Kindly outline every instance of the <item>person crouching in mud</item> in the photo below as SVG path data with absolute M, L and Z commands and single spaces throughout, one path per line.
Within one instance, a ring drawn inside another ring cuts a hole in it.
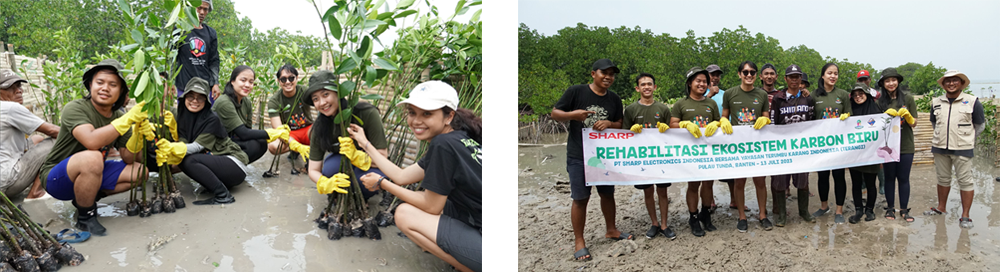
M 341 157 L 346 156 L 350 159 L 355 176 L 360 176 L 372 172 L 382 175 L 378 167 L 384 163 L 373 162 L 369 156 L 374 153 L 378 153 L 383 156 L 387 155 L 388 142 L 386 138 L 378 109 L 372 104 L 360 102 L 351 110 L 351 114 L 358 118 L 350 118 L 352 124 L 363 124 L 367 132 L 366 137 L 373 140 L 365 143 L 374 148 L 367 153 L 361 149 L 366 146 L 357 144 L 348 137 L 340 137 L 342 133 L 340 126 L 334 122 L 334 118 L 347 104 L 346 99 L 340 98 L 336 90 L 339 77 L 328 70 L 321 70 L 313 73 L 309 80 L 309 87 L 303 94 L 303 102 L 320 112 L 312 128 L 310 137 L 311 147 L 299 143 L 293 138 L 288 139 L 290 149 L 299 153 L 309 159 L 308 174 L 311 180 L 317 184 L 317 189 L 320 194 L 328 194 L 334 191 L 346 193 L 346 190 L 329 185 L 345 174 L 341 173 Z M 362 195 L 368 200 L 375 193 L 361 186 Z M 331 155 L 325 155 L 329 151 Z
M 372 155 L 372 160 L 381 166 L 385 176 L 373 172 L 360 177 L 368 191 L 383 189 L 405 202 L 396 209 L 395 221 L 400 230 L 417 245 L 452 265 L 459 271 L 482 271 L 482 178 L 481 119 L 470 110 L 458 108 L 459 102 L 457 92 L 449 85 L 440 81 L 429 81 L 416 86 L 407 99 L 397 104 L 406 106 L 407 122 L 417 139 L 430 142 L 427 153 L 417 163 L 402 169 L 395 165 L 369 143 L 365 130 L 353 123 L 348 133 Z M 401 186 L 421 181 L 425 191 L 411 191 Z

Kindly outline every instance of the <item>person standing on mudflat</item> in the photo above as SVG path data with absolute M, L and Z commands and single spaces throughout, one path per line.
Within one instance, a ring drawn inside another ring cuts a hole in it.
M 686 97 L 677 101 L 671 109 L 671 121 L 670 126 L 674 128 L 683 128 L 687 130 L 696 138 L 700 138 L 702 134 L 700 128 L 705 127 L 705 136 L 712 136 L 722 123 L 717 120 L 721 119 L 717 104 L 706 96 L 708 88 L 709 76 L 708 72 L 698 67 L 692 67 L 685 75 L 686 79 L 685 84 Z M 703 181 L 689 181 L 686 192 L 686 202 L 689 213 L 689 223 L 693 236 L 700 237 L 705 236 L 705 231 L 713 231 L 717 229 L 711 221 L 711 213 L 713 201 L 712 179 Z M 699 197 L 701 197 L 701 211 L 698 210 Z
M 177 51 L 177 65 L 180 66 L 180 71 L 175 80 L 175 85 L 177 88 L 177 94 L 179 98 L 183 96 L 184 92 L 183 87 L 194 77 L 199 77 L 204 79 L 212 85 L 211 95 L 209 97 L 211 104 L 220 95 L 219 78 L 219 66 L 220 58 L 218 52 L 218 38 L 215 30 L 207 25 L 205 21 L 208 15 L 213 9 L 212 0 L 203 0 L 200 5 L 196 10 L 199 20 L 199 24 L 187 34 Z
M 705 69 L 709 75 L 709 85 L 707 90 L 705 96 L 715 102 L 719 110 L 721 111 L 724 98 L 726 98 L 723 95 L 726 89 L 721 87 L 721 78 L 724 73 L 718 65 L 714 64 L 710 64 Z M 722 179 L 719 181 L 726 183 L 729 189 L 731 200 L 729 206 L 730 209 L 736 209 L 736 205 L 733 179 Z M 717 205 L 713 196 L 710 203 L 710 211 L 713 212 L 717 209 Z
M 741 80 L 741 85 L 729 89 L 725 91 L 721 115 L 724 129 L 728 126 L 731 134 L 732 123 L 738 126 L 752 126 L 756 129 L 760 129 L 771 123 L 770 116 L 770 109 L 767 100 L 767 94 L 763 89 L 755 87 L 753 84 L 756 79 L 757 67 L 752 61 L 745 61 L 738 67 L 737 72 Z M 746 178 L 736 178 L 733 183 L 735 189 L 732 191 L 739 215 L 737 226 L 738 232 L 746 232 L 748 228 L 745 200 L 745 192 Z M 755 186 L 759 212 L 758 218 L 761 228 L 767 231 L 772 229 L 773 225 L 767 217 L 766 207 L 767 189 L 764 176 L 751 177 Z
M 640 73 L 636 79 L 636 90 L 640 95 L 641 99 L 626 107 L 624 112 L 623 127 L 629 127 L 634 133 L 641 133 L 646 128 L 657 128 L 660 134 L 669 129 L 670 115 L 670 107 L 654 99 L 654 93 L 657 88 L 653 75 L 646 73 Z M 662 218 L 657 220 L 653 184 L 634 185 L 634 187 L 643 191 L 646 208 L 651 219 L 652 225 L 646 233 L 646 238 L 652 238 L 660 233 L 671 240 L 677 237 L 668 224 L 668 200 L 667 189 L 672 183 L 656 183 L 656 193 L 659 197 L 659 204 Z
M 555 105 L 551 115 L 553 120 L 570 122 L 567 144 L 567 171 L 570 179 L 572 203 L 571 210 L 571 218 L 575 241 L 575 251 L 573 258 L 579 261 L 591 260 L 592 256 L 585 244 L 583 233 L 586 221 L 586 210 L 591 194 L 591 186 L 586 186 L 582 145 L 582 129 L 588 127 L 600 131 L 610 128 L 622 128 L 623 108 L 620 97 L 609 89 L 620 71 L 609 59 L 600 59 L 593 64 L 591 72 L 593 83 L 570 86 Z M 601 209 L 605 219 L 606 227 L 605 237 L 615 240 L 633 239 L 631 234 L 619 231 L 615 225 L 616 211 L 613 186 L 596 186 L 601 199 Z
M 946 213 L 946 205 L 953 173 L 957 175 L 963 212 L 960 218 L 960 228 L 973 228 L 973 223 L 969 214 L 974 195 L 975 186 L 971 169 L 973 153 L 977 136 L 982 133 L 985 127 L 984 109 L 977 97 L 962 92 L 971 83 L 966 75 L 956 70 L 949 70 L 937 81 L 947 94 L 932 99 L 930 118 L 934 128 L 934 134 L 931 150 L 934 156 L 938 182 L 937 186 L 938 206 L 925 211 L 925 215 L 938 215 Z
M 854 167 L 849 168 L 852 181 L 852 194 L 855 207 L 855 214 L 848 219 L 851 224 L 856 224 L 860 222 L 864 214 L 864 221 L 871 221 L 875 219 L 873 209 L 876 199 L 875 182 L 880 164 L 867 165 Z M 857 82 L 852 90 L 851 97 L 851 101 L 852 113 L 857 116 L 868 115 L 878 115 L 882 114 L 882 110 L 874 98 L 868 91 L 867 85 Z M 838 206 L 837 223 L 842 223 L 842 198 L 838 198 Z M 862 191 L 866 191 L 867 199 L 863 202 Z
M 775 125 L 781 125 L 813 120 L 814 116 L 813 110 L 816 102 L 810 96 L 806 96 L 800 88 L 800 82 L 803 74 L 798 65 L 792 64 L 786 68 L 785 79 L 788 86 L 784 91 L 776 94 L 773 98 L 770 110 L 772 119 Z M 789 189 L 789 183 L 793 183 L 797 189 L 799 215 L 807 222 L 811 223 L 816 221 L 808 212 L 809 194 L 808 189 L 808 173 L 776 175 L 771 177 L 773 209 L 772 213 L 776 215 L 775 226 L 784 227 L 787 220 L 785 191 Z
M 839 67 L 833 63 L 827 63 L 821 69 L 821 74 L 815 94 L 811 96 L 815 102 L 814 115 L 815 120 L 838 118 L 842 121 L 846 120 L 852 113 L 851 100 L 850 93 L 842 89 L 834 87 L 839 77 Z M 840 224 L 846 223 L 843 214 L 843 207 L 846 196 L 846 187 L 845 168 L 838 169 L 818 171 L 818 193 L 821 201 L 821 205 L 820 209 L 813 213 L 813 217 L 819 217 L 824 215 L 829 212 L 829 207 L 828 203 L 830 184 L 830 178 L 832 173 L 834 182 L 836 207 L 834 222 Z
M 885 175 L 885 185 L 887 189 L 885 196 L 887 203 L 885 218 L 894 221 L 896 185 L 898 179 L 900 216 L 908 222 L 913 222 L 914 218 L 909 215 L 908 201 L 910 194 L 910 185 L 909 178 L 915 151 L 913 130 L 916 126 L 917 108 L 913 96 L 909 93 L 898 89 L 899 84 L 903 82 L 903 76 L 897 73 L 896 68 L 888 68 L 882 71 L 882 76 L 878 82 L 882 94 L 878 100 L 880 108 L 885 109 L 887 114 L 901 117 L 900 154 L 899 161 L 882 164 Z M 911 113 L 910 109 L 915 109 Z

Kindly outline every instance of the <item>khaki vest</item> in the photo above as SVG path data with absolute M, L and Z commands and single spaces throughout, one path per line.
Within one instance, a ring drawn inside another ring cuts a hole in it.
M 936 120 L 932 145 L 934 147 L 942 149 L 955 150 L 969 150 L 974 148 L 975 138 L 975 130 L 972 121 L 972 115 L 977 98 L 972 95 L 962 93 L 953 103 L 949 103 L 948 98 L 944 95 L 932 99 L 931 101 Z

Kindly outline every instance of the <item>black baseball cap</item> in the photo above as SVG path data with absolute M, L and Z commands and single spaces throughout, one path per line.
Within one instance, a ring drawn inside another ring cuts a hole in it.
M 611 61 L 608 59 L 600 59 L 595 62 L 594 63 L 592 67 L 592 71 L 610 69 L 608 68 L 613 68 L 616 74 L 620 72 L 619 68 Z
M 809 81 L 808 80 L 808 75 L 802 72 L 801 81 L 800 85 L 801 84 L 805 85 L 805 87 L 809 87 L 811 85 Z
M 791 65 L 787 66 L 785 74 L 786 76 L 796 74 L 803 75 L 802 71 L 801 73 L 801 69 L 798 65 L 793 64 Z
M 723 73 L 723 72 L 719 66 L 715 64 L 710 64 L 712 65 L 707 66 L 705 70 L 710 74 L 716 72 L 718 72 Z

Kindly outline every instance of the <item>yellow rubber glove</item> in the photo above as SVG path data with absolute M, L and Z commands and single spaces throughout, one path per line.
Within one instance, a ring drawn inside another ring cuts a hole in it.
M 729 122 L 728 118 L 724 118 L 720 120 L 720 127 L 725 134 L 730 134 L 730 136 L 733 132 L 733 128 L 730 121 Z
M 664 133 L 665 132 L 669 129 L 669 125 L 665 123 L 657 122 L 657 127 L 660 133 Z
M 891 108 L 887 110 L 883 113 L 896 117 L 894 116 L 899 116 L 899 114 L 895 109 L 891 109 Z
M 287 141 L 289 140 L 289 134 L 282 134 L 281 136 L 280 134 L 280 139 Z M 287 124 L 285 125 L 283 125 L 282 128 L 290 133 L 291 129 L 290 128 Z
M 716 131 L 719 127 L 719 121 L 714 121 L 710 123 L 705 127 L 705 131 L 704 135 L 707 136 L 713 136 Z
M 177 129 L 177 123 L 173 115 L 170 111 L 166 111 L 164 114 L 164 122 L 168 128 L 171 134 L 173 140 L 178 141 L 179 141 L 179 139 Z
M 354 145 L 352 138 L 348 137 L 337 137 L 340 145 L 339 153 L 344 155 L 348 157 L 354 166 L 355 166 L 362 170 L 366 171 L 370 168 L 371 164 L 371 158 L 365 152 L 357 150 Z
M 338 173 L 331 177 L 320 176 L 322 177 L 317 181 L 317 190 L 319 194 L 329 194 L 335 191 L 346 195 L 347 191 L 341 188 L 346 188 L 350 187 L 350 182 L 347 175 L 342 173 Z
M 679 123 L 679 127 L 687 129 L 695 138 L 700 138 L 701 136 L 701 132 L 698 126 L 698 125 L 695 124 L 689 121 L 682 121 Z
M 142 141 L 143 136 L 147 140 L 151 141 L 156 138 L 152 128 L 148 120 L 144 120 L 140 123 L 137 123 L 133 125 L 131 137 L 127 140 L 126 148 L 131 152 L 135 154 L 142 150 L 144 144 Z
M 840 115 L 839 118 L 842 121 L 846 120 L 850 115 L 849 113 L 844 113 Z
M 770 118 L 761 116 L 756 120 L 754 125 L 753 126 L 754 129 L 758 130 L 762 128 L 766 125 L 771 124 L 771 122 Z
M 171 142 L 165 139 L 160 139 L 156 144 L 157 148 L 156 153 L 157 162 L 158 166 L 162 166 L 164 162 L 171 165 L 177 165 L 182 161 L 186 154 L 187 149 L 186 144 L 179 142 Z
M 134 124 L 140 122 L 144 120 L 148 117 L 145 111 L 141 109 L 145 105 L 145 101 L 144 101 L 137 104 L 121 117 L 115 119 L 111 123 L 114 127 L 119 133 L 119 135 L 123 135 L 128 132 L 129 128 Z
M 642 125 L 638 124 L 633 124 L 635 125 L 631 126 L 630 130 L 635 133 L 641 133 L 642 131 Z
M 294 151 L 299 153 L 301 158 L 306 162 L 308 163 L 309 156 L 310 152 L 310 147 L 307 145 L 303 145 L 295 140 L 294 138 L 289 138 L 288 143 L 289 141 L 289 146 L 290 150 Z
M 279 128 L 275 129 L 276 128 L 265 129 L 265 130 L 270 138 L 266 141 L 268 142 L 272 142 L 279 139 L 287 139 L 289 136 L 289 131 L 282 127 L 283 128 Z
M 901 108 L 898 112 L 899 116 L 903 118 L 907 123 L 911 125 L 914 124 L 915 120 L 910 112 L 905 108 Z

